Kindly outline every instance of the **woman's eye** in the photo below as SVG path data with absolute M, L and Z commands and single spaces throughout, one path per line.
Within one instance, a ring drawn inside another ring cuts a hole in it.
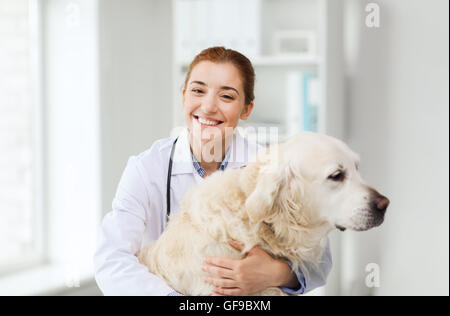
M 193 92 L 198 94 L 204 92 L 202 90 L 198 89 L 192 89 L 192 93 Z
M 233 100 L 235 99 L 231 96 L 227 95 L 223 95 L 222 97 L 229 100 Z
M 332 181 L 341 182 L 345 179 L 345 172 L 343 171 L 337 171 L 332 174 L 328 176 L 328 179 Z

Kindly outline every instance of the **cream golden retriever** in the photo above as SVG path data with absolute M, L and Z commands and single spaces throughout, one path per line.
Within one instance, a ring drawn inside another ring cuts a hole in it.
M 149 271 L 164 279 L 174 290 L 187 295 L 210 295 L 214 287 L 203 280 L 202 262 L 206 256 L 228 257 L 235 259 L 242 258 L 248 250 L 257 245 L 276 258 L 288 260 L 296 267 L 304 269 L 306 263 L 314 265 L 318 263 L 326 245 L 326 236 L 332 229 L 364 231 L 382 224 L 389 200 L 367 185 L 358 172 L 358 156 L 341 141 L 325 135 L 304 132 L 279 145 L 272 146 L 266 151 L 259 153 L 256 161 L 241 169 L 231 169 L 213 174 L 202 184 L 192 189 L 185 195 L 178 213 L 171 216 L 167 227 L 156 243 L 144 248 L 138 256 L 141 263 L 147 266 Z M 277 288 L 270 288 L 254 295 L 283 295 L 282 291 Z M 245 248 L 241 253 L 229 245 L 230 238 L 245 244 Z

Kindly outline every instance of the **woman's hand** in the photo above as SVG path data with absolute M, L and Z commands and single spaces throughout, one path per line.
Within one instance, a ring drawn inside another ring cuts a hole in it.
M 203 270 L 214 275 L 212 276 L 206 276 L 204 281 L 215 286 L 214 292 L 211 295 L 225 295 L 229 296 L 236 295 L 246 295 L 263 290 L 270 287 L 285 286 L 294 288 L 299 286 L 297 278 L 290 268 L 285 262 L 276 260 L 258 246 L 254 246 L 243 259 L 238 260 L 226 258 L 212 257 L 206 257 L 203 266 Z M 229 241 L 229 244 L 241 252 L 245 246 L 235 241 Z

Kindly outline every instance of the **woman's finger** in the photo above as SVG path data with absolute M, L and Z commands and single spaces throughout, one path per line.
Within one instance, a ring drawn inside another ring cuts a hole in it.
M 216 275 L 223 278 L 234 279 L 234 275 L 233 271 L 229 269 L 216 266 L 207 264 L 205 264 L 202 266 L 202 270 L 211 274 Z
M 215 295 L 228 296 L 233 296 L 242 295 L 243 293 L 243 291 L 239 288 L 220 288 L 216 287 L 213 293 L 217 294 Z
M 205 259 L 205 263 L 207 264 L 216 266 L 232 270 L 235 269 L 238 262 L 238 260 L 231 259 L 227 258 L 213 257 L 206 257 Z
M 236 249 L 240 251 L 241 251 L 245 248 L 245 244 L 239 242 L 232 239 L 230 239 L 229 242 L 230 245 Z
M 204 277 L 204 281 L 209 284 L 213 285 L 216 287 L 229 288 L 233 288 L 237 287 L 238 284 L 237 283 L 235 280 L 222 278 L 221 279 L 207 276 L 208 277 Z

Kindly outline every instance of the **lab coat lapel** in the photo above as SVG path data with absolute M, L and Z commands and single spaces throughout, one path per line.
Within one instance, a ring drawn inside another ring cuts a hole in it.
M 232 140 L 230 146 L 230 153 L 227 167 L 234 168 L 239 168 L 245 166 L 250 162 L 254 161 L 259 150 L 264 147 L 249 141 L 241 135 L 237 128 L 233 132 Z M 193 166 L 190 148 L 188 131 L 186 127 L 179 135 L 174 154 L 172 171 L 172 175 L 187 173 L 194 173 L 195 171 Z

